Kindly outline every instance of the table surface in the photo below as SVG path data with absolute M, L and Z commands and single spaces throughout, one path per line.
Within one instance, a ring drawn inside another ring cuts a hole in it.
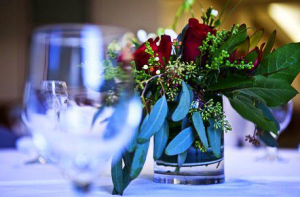
M 279 154 L 285 158 L 285 162 L 257 161 L 257 158 L 262 157 L 265 153 L 265 149 L 256 149 L 252 148 L 244 149 L 226 148 L 225 153 L 225 170 L 226 180 L 224 184 L 195 186 L 181 185 L 161 184 L 152 182 L 153 172 L 153 168 L 152 151 L 149 151 L 145 167 L 139 178 L 132 182 L 125 192 L 124 196 L 182 196 L 186 197 L 191 196 L 231 196 L 229 197 L 238 196 L 294 196 L 300 197 L 300 153 L 295 150 L 280 150 Z M 11 149 L 0 150 L 0 197 L 63 197 L 74 196 L 69 183 L 62 175 L 59 169 L 54 166 L 49 164 L 45 165 L 37 164 L 23 165 L 28 160 L 28 156 Z M 112 184 L 108 168 L 103 176 L 96 182 L 93 192 L 87 196 L 111 196 Z

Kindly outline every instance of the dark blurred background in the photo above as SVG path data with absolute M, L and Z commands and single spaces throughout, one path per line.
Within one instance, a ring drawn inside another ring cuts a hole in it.
M 22 97 L 27 65 L 31 31 L 37 26 L 56 23 L 90 23 L 123 26 L 135 33 L 138 29 L 143 29 L 149 32 L 156 32 L 157 27 L 170 27 L 177 9 L 184 0 L 74 0 L 0 0 L 0 114 L 0 147 L 9 147 L 14 145 L 14 140 L 19 136 L 23 135 L 26 131 L 21 122 L 20 116 L 22 101 Z M 260 28 L 264 27 L 265 31 L 264 42 L 273 30 L 277 28 L 277 36 L 276 47 L 291 42 L 300 42 L 300 0 L 244 0 L 234 12 L 230 16 L 224 24 L 222 28 L 229 28 L 234 23 L 247 23 L 249 27 Z M 294 100 L 294 111 L 292 121 L 286 130 L 280 135 L 279 140 L 280 147 L 291 148 L 297 148 L 300 142 L 300 96 L 298 95 Z M 211 5 L 220 12 L 226 1 L 224 0 L 200 0 L 201 5 L 205 8 Z M 179 20 L 177 32 L 186 24 L 190 15 L 187 14 Z M 201 14 L 200 7 L 196 1 L 194 8 L 195 16 L 200 18 Z M 293 85 L 300 92 L 300 77 L 298 76 Z M 234 7 L 238 0 L 233 0 L 229 7 L 230 8 Z

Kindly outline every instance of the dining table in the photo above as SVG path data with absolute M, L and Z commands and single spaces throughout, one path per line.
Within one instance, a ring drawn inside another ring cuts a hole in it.
M 281 158 L 280 160 L 271 160 L 263 159 L 266 152 L 266 148 L 259 148 L 251 147 L 245 148 L 225 147 L 225 182 L 221 184 L 203 185 L 180 185 L 157 183 L 153 183 L 153 169 L 154 165 L 152 148 L 150 146 L 145 165 L 139 177 L 133 181 L 124 192 L 123 196 L 140 196 L 175 197 L 180 196 L 184 197 L 195 196 L 199 197 L 203 196 L 208 197 L 216 196 L 221 197 L 226 196 L 230 197 L 237 196 L 254 197 L 259 196 L 268 197 L 275 196 L 300 197 L 300 152 L 295 149 L 279 149 L 278 153 Z M 30 164 L 26 161 L 30 159 L 29 155 L 14 149 L 0 149 L 0 197 L 72 197 L 77 195 L 72 187 L 71 183 L 64 175 L 60 168 L 52 163 L 44 164 L 36 163 Z M 110 174 L 110 165 L 108 164 L 93 185 L 92 190 L 87 196 L 111 196 L 113 186 Z

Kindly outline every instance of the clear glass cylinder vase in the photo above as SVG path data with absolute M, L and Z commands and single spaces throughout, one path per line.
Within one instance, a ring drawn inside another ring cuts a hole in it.
M 222 132 L 221 141 L 221 157 L 216 157 L 213 153 L 211 146 L 204 152 L 197 148 L 192 145 L 187 151 L 187 155 L 184 163 L 180 167 L 178 164 L 178 155 L 169 156 L 164 153 L 159 159 L 155 161 L 154 172 L 154 182 L 161 183 L 178 184 L 195 185 L 214 184 L 223 183 L 225 179 L 224 170 L 224 132 Z M 170 134 L 179 133 L 181 129 L 180 127 L 170 127 L 169 143 L 175 136 Z M 214 99 L 214 101 L 222 102 L 222 97 L 217 95 L 213 95 L 208 97 Z

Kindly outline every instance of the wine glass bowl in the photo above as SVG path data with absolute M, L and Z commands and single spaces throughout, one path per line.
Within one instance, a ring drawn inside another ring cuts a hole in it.
M 59 165 L 67 176 L 80 190 L 84 190 L 97 178 L 112 155 L 121 152 L 133 135 L 139 124 L 141 116 L 141 102 L 133 92 L 132 79 L 129 61 L 132 56 L 130 48 L 122 43 L 124 30 L 113 27 L 105 27 L 90 25 L 55 25 L 38 28 L 34 33 L 32 39 L 30 65 L 24 95 L 24 111 L 23 116 L 26 124 L 31 132 L 37 148 Z

